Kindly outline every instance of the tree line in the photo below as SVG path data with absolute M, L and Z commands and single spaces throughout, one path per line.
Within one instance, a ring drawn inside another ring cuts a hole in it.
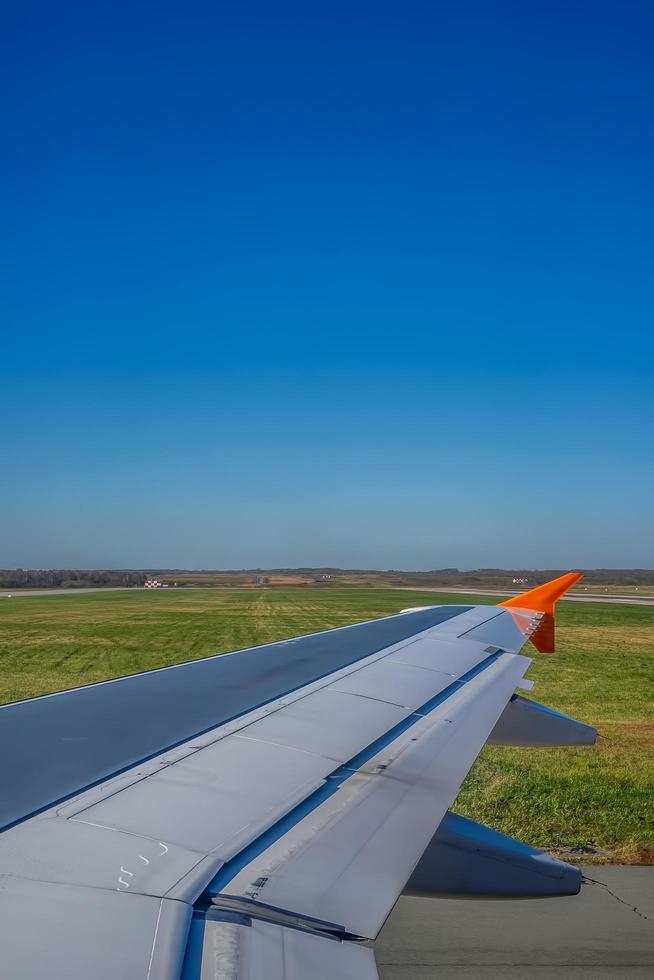
M 0 589 L 43 588 L 70 588 L 122 586 L 142 586 L 146 573 L 138 571 L 106 570 L 74 570 L 68 569 L 26 570 L 20 569 L 0 570 Z

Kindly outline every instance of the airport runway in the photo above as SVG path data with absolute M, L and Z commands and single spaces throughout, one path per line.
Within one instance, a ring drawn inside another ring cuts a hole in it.
M 579 897 L 517 901 L 462 901 L 410 898 L 401 898 L 374 946 L 381 980 L 530 980 L 596 980 L 646 980 L 654 976 L 654 867 L 582 866 L 585 876 L 604 882 L 623 902 L 598 885 L 585 884 Z M 635 905 L 641 914 L 632 911 Z
M 579 594 L 567 593 L 563 601 L 600 602 L 617 603 L 640 605 L 654 605 L 654 596 L 641 596 L 597 593 Z M 474 588 L 457 588 L 436 586 L 432 587 L 420 586 L 395 586 L 396 590 L 407 591 L 455 594 L 468 596 L 475 595 L 509 597 L 518 595 L 527 590 L 513 591 L 491 590 L 485 590 Z
M 143 591 L 143 587 L 137 586 L 119 586 L 117 587 L 90 587 L 70 589 L 12 590 L 0 591 L 0 598 L 36 597 L 40 596 L 69 595 L 88 593 L 121 591 L 130 590 Z M 520 594 L 519 592 L 496 590 L 484 590 L 473 588 L 466 588 L 411 586 L 388 586 L 399 591 L 409 591 L 452 594 L 457 595 L 475 595 L 508 597 Z M 637 597 L 632 595 L 627 595 L 592 593 L 582 595 L 568 593 L 564 601 L 600 602 L 619 603 L 641 605 L 654 605 L 654 596 Z M 231 591 L 239 587 L 229 587 Z M 225 591 L 227 587 L 222 587 L 221 591 Z

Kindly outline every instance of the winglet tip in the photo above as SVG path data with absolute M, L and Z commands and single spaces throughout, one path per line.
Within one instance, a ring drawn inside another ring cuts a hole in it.
M 498 605 L 507 607 L 517 606 L 534 610 L 553 615 L 556 602 L 573 586 L 583 577 L 583 572 L 568 572 L 563 575 L 551 580 L 528 591 L 511 597 Z
M 536 611 L 543 614 L 542 621 L 530 638 L 535 647 L 542 653 L 555 653 L 555 607 L 558 600 L 574 585 L 584 576 L 582 572 L 569 572 L 524 593 L 514 596 L 497 605 L 505 607 L 519 607 Z

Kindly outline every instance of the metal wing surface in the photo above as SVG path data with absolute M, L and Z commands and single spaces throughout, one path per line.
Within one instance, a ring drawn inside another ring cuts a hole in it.
M 524 739 L 526 709 L 507 711 L 531 661 L 518 653 L 543 616 L 537 609 L 452 606 L 433 607 L 0 708 L 5 830 L 0 835 L 0 933 L 4 977 L 169 979 L 376 978 L 374 954 L 361 940 L 374 939 L 442 822 L 477 754 L 489 736 Z M 577 724 L 553 712 L 558 728 Z

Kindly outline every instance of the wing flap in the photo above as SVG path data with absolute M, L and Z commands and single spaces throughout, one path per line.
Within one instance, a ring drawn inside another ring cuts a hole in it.
M 313 933 L 288 928 L 244 916 L 227 915 L 215 917 L 211 913 L 194 917 L 181 980 L 262 980 L 373 980 L 379 980 L 373 950 L 352 943 L 342 942 Z
M 344 931 L 372 939 L 377 934 L 437 827 L 528 663 L 527 659 L 504 654 L 493 661 L 412 725 L 349 774 L 340 774 L 333 792 L 307 813 L 300 812 L 298 822 L 284 823 L 277 838 L 248 861 L 248 851 L 221 870 L 212 889 L 217 903 L 221 894 L 242 897 L 313 918 L 342 924 Z

